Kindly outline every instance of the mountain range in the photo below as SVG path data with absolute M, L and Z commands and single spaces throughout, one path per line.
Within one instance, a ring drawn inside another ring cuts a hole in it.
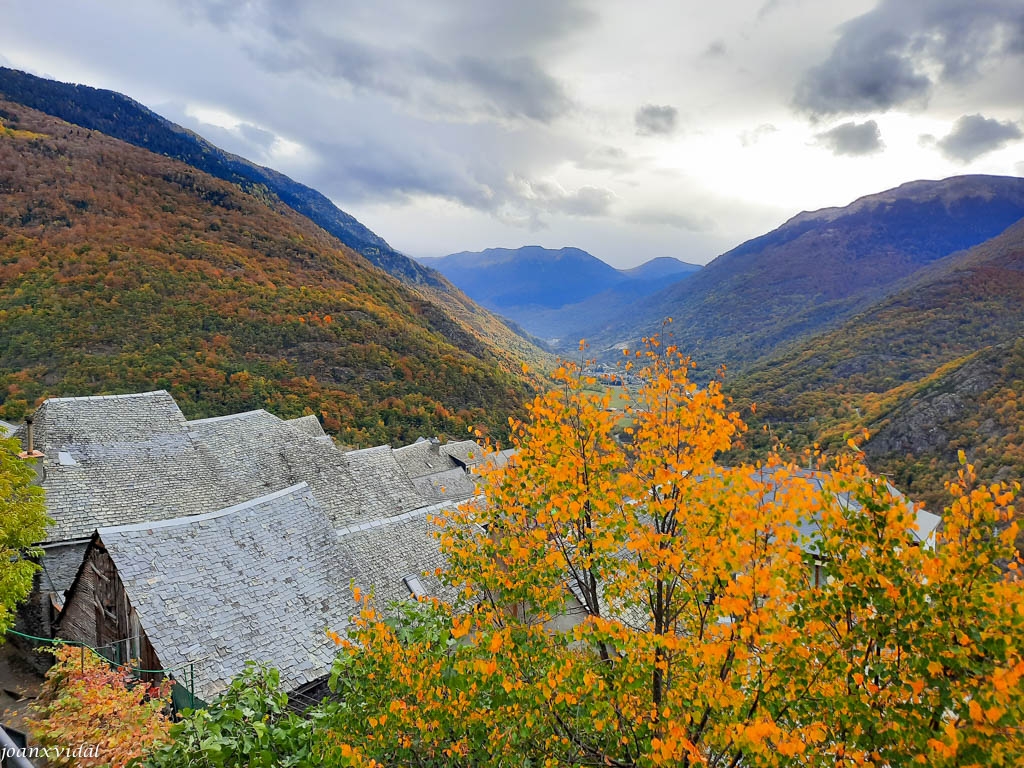
M 797 448 L 814 441 L 840 445 L 845 435 L 865 427 L 874 435 L 864 446 L 873 468 L 888 475 L 901 488 L 939 509 L 944 500 L 943 482 L 954 477 L 960 448 L 977 468 L 981 480 L 1019 480 L 1024 474 L 1024 219 L 984 243 L 942 259 L 898 284 L 892 293 L 830 331 L 810 338 L 782 354 L 760 361 L 732 383 L 731 390 L 740 403 L 757 402 L 754 427 L 771 426 L 770 434 Z M 756 428 L 748 434 L 754 454 L 765 445 L 767 432 Z
M 939 181 L 918 181 L 859 199 L 848 206 L 799 214 L 769 233 L 746 242 L 719 257 L 685 281 L 672 284 L 601 328 L 591 328 L 592 345 L 599 350 L 631 345 L 642 336 L 659 331 L 665 318 L 671 316 L 674 341 L 708 371 L 723 363 L 738 369 L 795 341 L 826 329 L 863 310 L 896 288 L 901 279 L 953 253 L 992 238 L 1024 216 L 1024 179 L 992 176 L 963 176 Z
M 0 68 L 0 365 L 0 418 L 19 420 L 41 396 L 167 388 L 191 418 L 266 406 L 284 417 L 316 412 L 330 432 L 352 446 L 462 431 L 473 423 L 501 432 L 539 381 L 520 375 L 524 358 L 545 365 L 553 359 L 531 342 L 530 332 L 565 350 L 586 337 L 597 355 L 612 357 L 652 332 L 664 332 L 697 362 L 699 378 L 727 363 L 727 388 L 752 425 L 734 455 L 763 456 L 769 444 L 842 446 L 847 435 L 865 426 L 875 435 L 864 446 L 870 465 L 915 497 L 941 510 L 944 482 L 955 477 L 961 448 L 984 480 L 1024 477 L 1024 178 L 974 175 L 908 183 L 837 208 L 800 213 L 772 231 L 743 243 L 701 268 L 666 256 L 620 271 L 579 249 L 494 249 L 414 262 L 314 190 L 221 150 L 118 93 L 56 83 Z
M 462 435 L 472 424 L 506 430 L 508 415 L 517 413 L 531 388 L 489 345 L 411 286 L 389 275 L 278 199 L 215 177 L 179 161 L 0 98 L 0 410 L 0 419 L 19 420 L 44 396 L 169 390 L 191 418 L 265 407 L 284 417 L 313 413 L 346 445 L 371 445 L 437 434 Z
M 583 250 L 576 248 L 549 249 L 538 246 L 526 246 L 514 249 L 493 248 L 478 252 L 461 252 L 438 258 L 421 258 L 420 262 L 439 271 L 477 302 L 511 320 L 529 332 L 555 345 L 569 346 L 579 340 L 577 334 L 630 307 L 637 301 L 658 291 L 668 282 L 681 280 L 701 268 L 671 257 L 654 258 L 632 269 L 619 270 Z
M 739 405 L 758 405 L 747 413 L 752 427 L 733 457 L 758 458 L 777 441 L 798 450 L 815 441 L 834 449 L 844 446 L 847 435 L 866 428 L 875 436 L 864 446 L 873 469 L 888 474 L 899 487 L 940 510 L 944 502 L 943 483 L 956 476 L 958 450 L 964 448 L 983 481 L 1024 477 L 1024 384 L 1024 178 L 975 175 L 914 182 L 857 200 L 847 206 L 798 214 L 773 231 L 738 246 L 682 279 L 672 272 L 645 295 L 608 302 L 609 291 L 622 291 L 622 276 L 578 249 L 549 252 L 534 248 L 453 255 L 433 263 L 472 296 L 523 325 L 567 350 L 585 336 L 596 353 L 613 359 L 642 336 L 662 332 L 692 356 L 702 377 L 724 363 L 731 369 L 725 383 Z
M 218 148 L 199 135 L 172 122 L 125 95 L 116 92 L 44 79 L 18 70 L 0 67 L 0 93 L 11 101 L 182 162 L 219 179 L 235 184 L 246 192 L 282 202 L 403 283 L 409 285 L 456 323 L 480 338 L 482 344 L 504 358 L 511 368 L 517 368 L 522 359 L 536 361 L 547 359 L 528 337 L 470 300 L 439 273 L 398 252 L 379 236 L 317 191 L 275 171 Z

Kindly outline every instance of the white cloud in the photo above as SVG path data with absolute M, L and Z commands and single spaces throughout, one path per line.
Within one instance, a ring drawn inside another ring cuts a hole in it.
M 551 3 L 544 0 L 462 2 L 278 0 L 82 4 L 71 0 L 11 4 L 0 27 L 0 49 L 11 65 L 126 93 L 223 146 L 313 185 L 401 249 L 423 256 L 523 242 L 525 227 L 548 246 L 576 245 L 623 266 L 665 254 L 702 262 L 804 209 L 844 204 L 859 196 L 916 178 L 936 178 L 963 172 L 961 164 L 918 137 L 947 137 L 960 116 L 979 113 L 1002 124 L 1023 119 L 1016 101 L 1024 65 L 1008 37 L 950 41 L 946 49 L 924 46 L 909 73 L 928 78 L 927 88 L 854 104 L 859 114 L 820 125 L 792 108 L 794 92 L 825 70 L 854 75 L 870 63 L 857 50 L 899 55 L 915 37 L 914 19 L 949 38 L 953 12 L 968 14 L 963 29 L 1004 29 L 1005 10 L 1017 0 L 982 0 L 973 18 L 966 3 L 905 0 L 903 16 L 892 0 L 825 3 L 803 0 L 741 0 L 717 6 L 696 0 L 651 0 L 640 5 L 603 0 Z M 872 122 L 886 144 L 886 153 L 837 156 L 821 150 L 822 140 L 844 150 L 856 145 L 824 134 L 849 121 L 870 143 Z M 1011 146 L 972 159 L 972 172 L 1020 173 Z M 887 45 L 879 19 L 891 19 L 901 41 Z M 818 111 L 830 111 L 812 88 Z

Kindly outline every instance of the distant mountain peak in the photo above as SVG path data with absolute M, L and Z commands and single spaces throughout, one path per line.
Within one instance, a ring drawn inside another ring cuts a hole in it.
M 619 270 L 582 249 L 570 246 L 554 249 L 531 245 L 518 248 L 492 248 L 477 252 L 464 251 L 440 258 L 421 260 L 437 269 L 475 300 L 487 307 L 511 319 L 531 333 L 551 341 L 557 339 L 574 345 L 579 337 L 573 339 L 580 324 L 599 323 L 636 300 L 663 288 L 668 283 L 681 279 L 701 268 L 671 257 L 658 257 L 631 269 Z
M 672 316 L 675 342 L 703 365 L 729 364 L 735 370 L 801 338 L 834 325 L 894 290 L 903 279 L 951 255 L 993 238 L 1024 217 L 1024 178 L 969 174 L 936 181 L 915 181 L 858 199 L 846 206 L 798 214 L 776 229 L 745 242 L 717 258 L 686 281 L 678 282 L 626 309 L 613 323 L 594 329 L 595 346 L 610 351 L 659 329 L 665 317 Z
M 985 197 L 989 199 L 1000 192 L 1012 192 L 1024 188 L 1024 178 L 981 174 L 969 174 L 936 180 L 913 180 L 883 191 L 862 196 L 847 205 L 802 212 L 790 218 L 780 228 L 809 221 L 831 221 L 842 216 L 850 215 L 888 203 L 901 202 L 923 202 L 933 200 L 954 201 L 970 195 Z
M 620 270 L 624 275 L 634 279 L 659 279 L 675 275 L 682 276 L 701 269 L 700 265 L 689 263 L 673 257 L 664 256 L 651 259 L 637 266 L 628 269 Z

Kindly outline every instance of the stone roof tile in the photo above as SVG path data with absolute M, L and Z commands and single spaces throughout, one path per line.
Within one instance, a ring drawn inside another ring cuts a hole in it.
M 306 484 L 300 484 L 220 511 L 175 519 L 99 529 L 98 536 L 115 563 L 128 597 L 163 667 L 182 670 L 194 662 L 196 695 L 209 702 L 250 659 L 269 663 L 280 669 L 284 686 L 289 690 L 327 674 L 337 650 L 325 630 L 343 631 L 356 608 L 347 584 L 357 575 L 350 560 L 339 556 L 333 527 Z

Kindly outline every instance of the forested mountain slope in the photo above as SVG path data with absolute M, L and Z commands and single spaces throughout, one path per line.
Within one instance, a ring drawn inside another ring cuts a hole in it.
M 323 194 L 280 173 L 224 151 L 193 132 L 173 123 L 127 96 L 111 91 L 53 81 L 12 69 L 0 67 L 0 96 L 83 127 L 98 131 L 131 144 L 181 161 L 213 176 L 230 182 L 255 195 L 279 200 L 316 224 L 393 276 L 416 289 L 445 312 L 453 322 L 463 326 L 505 360 L 510 370 L 518 370 L 521 359 L 542 360 L 545 356 L 524 333 L 509 327 L 493 314 L 476 305 L 439 273 L 420 264 L 392 248 L 385 240 L 347 213 L 339 209 Z
M 942 497 L 942 482 L 955 476 L 958 450 L 963 448 L 983 479 L 1024 479 L 1024 224 L 1022 220 L 988 242 L 942 260 L 900 284 L 899 290 L 828 333 L 814 337 L 779 358 L 764 361 L 733 382 L 732 389 L 740 403 L 757 402 L 756 427 L 770 425 L 772 435 L 798 447 L 810 440 L 841 441 L 843 434 L 865 425 L 875 434 L 865 447 L 874 468 L 889 474 L 900 487 L 936 505 Z M 757 428 L 748 435 L 748 443 L 763 447 L 768 435 Z
M 692 276 L 645 300 L 594 339 L 598 349 L 631 342 L 643 334 L 659 331 L 665 317 L 673 317 L 671 329 L 677 343 L 704 368 L 711 369 L 722 362 L 739 369 L 797 340 L 833 326 L 867 307 L 894 289 L 900 280 L 942 258 L 990 239 L 1024 216 L 1024 179 L 992 176 L 962 176 L 939 181 L 918 181 L 861 199 L 844 208 L 833 208 L 797 215 L 776 230 L 745 243 L 723 255 Z
M 362 445 L 443 432 L 463 434 L 468 424 L 480 423 L 500 429 L 520 406 L 528 385 L 503 367 L 488 346 L 424 297 L 376 268 L 307 219 L 266 195 L 253 194 L 181 163 L 9 102 L 0 103 L 0 312 L 0 418 L 19 419 L 40 397 L 168 388 L 191 418 L 265 407 L 285 417 L 312 411 L 345 443 Z

